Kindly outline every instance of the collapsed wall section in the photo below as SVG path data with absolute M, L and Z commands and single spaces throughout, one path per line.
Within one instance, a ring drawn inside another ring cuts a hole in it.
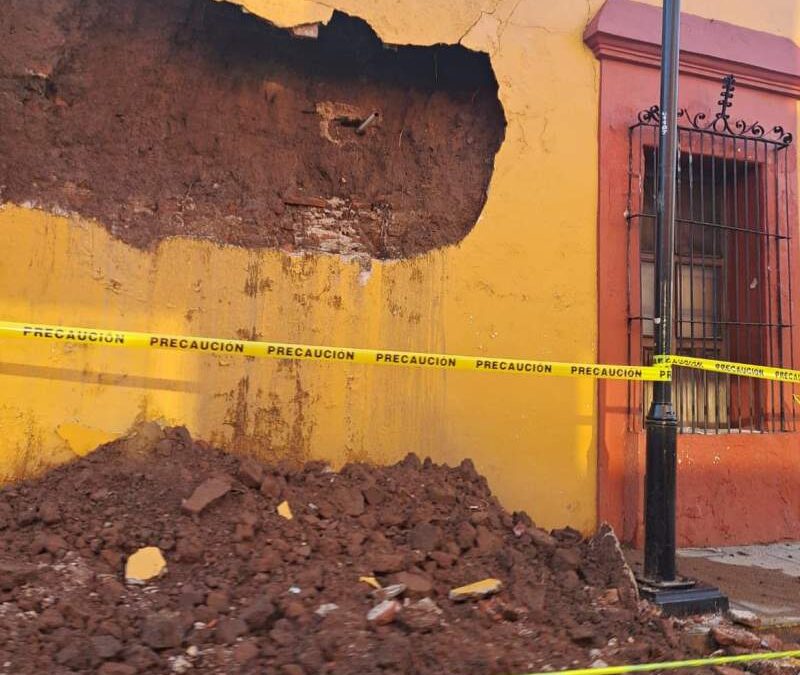
M 0 17 L 0 199 L 97 219 L 123 242 L 146 249 L 171 236 L 188 236 L 241 246 L 401 258 L 460 241 L 473 228 L 485 201 L 495 155 L 503 139 L 505 122 L 488 56 L 457 46 L 411 47 L 384 45 L 364 21 L 338 13 L 310 39 L 299 38 L 229 4 L 205 0 L 3 0 Z

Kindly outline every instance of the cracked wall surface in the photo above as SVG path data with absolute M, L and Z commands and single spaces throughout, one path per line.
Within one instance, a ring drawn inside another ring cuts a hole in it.
M 233 337 L 243 334 L 269 340 L 592 362 L 596 358 L 597 63 L 580 38 L 588 18 L 599 8 L 600 1 L 470 0 L 436 3 L 425 0 L 336 0 L 327 1 L 241 0 L 247 10 L 283 27 L 330 20 L 334 8 L 365 20 L 385 43 L 403 45 L 460 44 L 489 55 L 508 124 L 480 219 L 462 243 L 407 260 L 362 264 L 333 257 L 221 246 L 208 242 L 169 239 L 150 251 L 137 250 L 109 236 L 104 226 L 82 219 L 8 205 L 0 211 L 0 246 L 15 253 L 0 264 L 1 315 L 6 319 Z M 281 363 L 195 355 L 13 342 L 3 346 L 0 395 L 0 473 L 5 479 L 26 475 L 89 450 L 98 439 L 123 433 L 139 418 L 184 423 L 197 436 L 262 456 L 391 462 L 411 451 L 453 464 L 470 456 L 508 508 L 526 508 L 541 526 L 571 525 L 586 531 L 594 526 L 596 492 L 595 383 L 588 381 L 309 363 Z M 741 15 L 743 2 L 711 3 L 703 6 L 724 21 Z M 774 32 L 783 30 L 778 12 L 770 19 L 760 14 Z

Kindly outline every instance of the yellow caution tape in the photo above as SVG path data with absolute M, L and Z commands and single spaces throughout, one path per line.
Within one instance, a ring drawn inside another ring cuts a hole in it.
M 667 670 L 673 670 L 752 662 L 794 658 L 800 657 L 800 649 L 791 651 L 774 652 L 704 658 L 666 662 L 579 669 L 557 671 L 558 675 L 619 675 L 627 673 L 649 672 Z M 543 673 L 528 673 L 524 675 L 553 675 L 553 672 Z
M 178 351 L 236 355 L 265 358 L 348 362 L 354 363 L 439 368 L 449 370 L 476 370 L 486 372 L 500 372 L 540 376 L 575 377 L 627 380 L 669 381 L 672 369 L 666 365 L 650 366 L 606 365 L 499 358 L 326 346 L 223 339 L 101 329 L 94 329 L 52 325 L 0 322 L 0 337 L 10 337 L 31 340 L 49 340 L 74 343 L 132 348 L 165 349 Z
M 692 357 L 669 355 L 671 356 L 655 356 L 654 360 L 657 365 L 665 365 L 690 368 L 726 374 L 786 382 L 800 382 L 800 370 L 796 370 L 766 366 Z

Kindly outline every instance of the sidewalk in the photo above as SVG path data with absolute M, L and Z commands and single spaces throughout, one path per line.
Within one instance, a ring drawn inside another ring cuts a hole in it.
M 717 586 L 728 595 L 732 608 L 750 611 L 759 616 L 764 627 L 795 627 L 794 634 L 800 633 L 800 542 L 786 542 L 774 544 L 695 549 L 683 549 L 678 552 L 678 566 L 680 574 L 699 579 Z
M 728 597 L 732 613 L 729 618 L 769 640 L 771 635 L 786 643 L 800 643 L 800 542 L 774 544 L 679 550 L 677 558 L 678 574 L 719 587 Z M 684 628 L 691 644 L 699 651 L 709 650 L 713 645 L 710 635 L 713 627 L 725 624 L 725 617 L 709 615 L 702 617 L 688 617 Z M 627 549 L 624 554 L 637 576 L 642 566 L 642 551 Z

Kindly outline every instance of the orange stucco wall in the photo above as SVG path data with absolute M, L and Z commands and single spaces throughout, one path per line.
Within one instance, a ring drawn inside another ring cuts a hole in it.
M 734 433 L 714 435 L 680 434 L 678 440 L 678 471 L 677 532 L 679 545 L 711 545 L 771 541 L 800 537 L 800 433 Z M 631 275 L 625 262 L 629 245 L 624 214 L 627 207 L 629 152 L 628 129 L 641 111 L 658 102 L 659 70 L 638 64 L 606 59 L 602 61 L 599 134 L 600 150 L 600 192 L 598 226 L 598 313 L 599 359 L 609 361 L 628 359 L 628 285 L 639 286 L 635 271 Z M 632 430 L 628 410 L 629 392 L 628 385 L 610 382 L 599 385 L 599 517 L 613 523 L 627 541 L 643 542 L 644 433 Z M 739 85 L 735 90 L 734 119 L 758 120 L 770 126 L 778 123 L 797 136 L 796 104 L 792 95 Z M 711 120 L 719 98 L 720 80 L 684 72 L 680 79 L 679 105 L 693 112 L 706 112 Z M 789 178 L 792 222 L 797 229 L 797 155 L 790 147 Z M 792 277 L 795 288 L 800 281 L 796 261 Z M 798 345 L 794 345 L 794 363 L 800 363 Z M 712 25 L 708 25 L 710 43 L 714 38 Z M 800 306 L 794 296 L 795 315 Z

